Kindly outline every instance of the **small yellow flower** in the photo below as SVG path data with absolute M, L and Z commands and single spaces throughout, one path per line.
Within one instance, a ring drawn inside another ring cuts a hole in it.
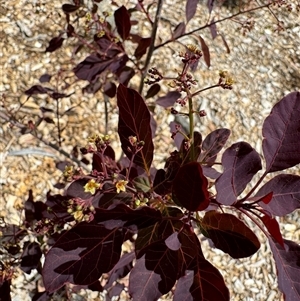
M 84 215 L 82 211 L 77 211 L 75 212 L 74 212 L 73 216 L 75 220 L 80 222 L 81 221 L 84 219 Z
M 200 55 L 202 55 L 201 49 L 200 51 L 197 47 L 198 46 L 196 46 L 192 44 L 188 44 L 187 46 L 188 50 L 195 54 Z
M 95 194 L 96 190 L 97 188 L 98 190 L 101 186 L 101 184 L 94 181 L 96 180 L 92 179 L 90 181 L 85 184 L 84 189 L 85 192 L 90 192 L 91 194 Z
M 105 35 L 105 31 L 103 30 L 101 30 L 97 35 L 98 38 L 100 38 L 104 36 Z M 103 21 L 102 24 L 104 21 L 103 19 Z
M 115 185 L 117 192 L 117 193 L 121 193 L 119 192 L 121 191 L 125 192 L 126 190 L 126 186 L 128 182 L 128 181 L 123 180 L 119 180 Z
M 63 176 L 68 179 L 72 179 L 71 178 L 74 173 L 74 171 L 73 166 L 69 165 L 71 166 L 66 166 L 63 173 Z
M 224 70 L 220 70 L 219 72 L 219 76 L 222 78 L 226 78 L 228 75 L 228 71 Z

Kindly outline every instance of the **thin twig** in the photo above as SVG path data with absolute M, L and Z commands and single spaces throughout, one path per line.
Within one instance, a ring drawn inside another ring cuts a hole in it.
M 210 26 L 215 24 L 220 23 L 226 20 L 231 19 L 239 15 L 255 11 L 263 8 L 268 7 L 272 4 L 270 3 L 264 5 L 250 9 L 245 11 L 241 11 L 232 15 L 229 16 L 215 21 L 198 28 L 191 31 L 183 34 L 177 37 L 176 40 L 182 37 L 190 35 L 196 32 L 204 29 Z M 154 47 L 154 51 L 170 43 L 176 41 L 173 39 L 169 39 L 163 43 Z

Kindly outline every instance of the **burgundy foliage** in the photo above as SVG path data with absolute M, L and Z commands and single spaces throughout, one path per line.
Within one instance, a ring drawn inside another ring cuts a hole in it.
M 98 5 L 101 1 L 95 1 L 85 21 L 88 28 L 83 35 L 77 22 L 85 8 L 83 1 L 76 0 L 61 6 L 67 21 L 59 35 L 50 40 L 46 53 L 62 48 L 65 40 L 77 41 L 74 55 L 86 48 L 89 52 L 73 67 L 74 79 L 87 81 L 82 93 L 103 93 L 106 103 L 118 110 L 117 130 L 123 154 L 118 159 L 107 132 L 90 136 L 85 147 L 73 147 L 74 164 L 66 167 L 67 160 L 56 165 L 63 171 L 62 187 L 66 187 L 62 194 L 47 193 L 46 200 L 35 201 L 31 189 L 24 205 L 24 221 L 22 225 L 1 224 L 0 231 L 1 255 L 5 253 L 27 274 L 36 269 L 42 276 L 45 291 L 35 293 L 32 300 L 48 300 L 52 295 L 69 291 L 71 283 L 74 291 L 83 288 L 104 293 L 107 301 L 126 292 L 135 301 L 155 301 L 169 292 L 175 301 L 189 300 L 230 301 L 229 291 L 221 273 L 204 257 L 201 241 L 208 239 L 213 246 L 237 259 L 251 256 L 259 250 L 260 242 L 254 232 L 246 222 L 249 217 L 267 236 L 277 268 L 279 288 L 287 301 L 300 300 L 300 246 L 283 238 L 276 216 L 284 216 L 300 208 L 300 176 L 291 174 L 284 170 L 300 164 L 300 92 L 292 92 L 278 102 L 264 121 L 262 132 L 263 159 L 249 143 L 242 141 L 226 146 L 230 133 L 229 129 L 222 128 L 212 131 L 204 138 L 194 127 L 194 121 L 207 115 L 204 110 L 197 111 L 190 100 L 200 94 L 192 72 L 202 58 L 208 68 L 211 63 L 209 44 L 197 33 L 200 49 L 193 45 L 185 45 L 186 51 L 179 54 L 183 68 L 173 77 L 164 77 L 156 67 L 150 68 L 146 62 L 157 48 L 151 42 L 159 40 L 155 34 L 143 37 L 135 32 L 134 14 L 143 13 L 154 30 L 155 26 L 150 9 L 154 3 L 147 5 L 141 0 L 134 8 L 118 7 L 113 1 L 115 27 L 110 24 L 108 16 L 99 18 Z M 158 169 L 153 162 L 156 154 L 153 141 L 160 128 L 156 123 L 156 110 L 164 110 L 190 121 L 189 131 L 175 121 L 170 123 L 170 135 L 174 140 L 172 152 L 165 154 L 165 164 Z M 45 73 L 40 78 L 40 83 L 24 91 L 28 98 L 45 94 L 59 106 L 59 100 L 73 95 L 50 87 L 56 76 Z M 186 34 L 186 25 L 191 26 L 199 1 L 187 0 L 185 4 L 185 22 L 179 20 L 167 43 L 176 41 Z M 204 18 L 207 23 L 203 28 L 209 29 L 213 39 L 220 35 L 228 53 L 230 50 L 225 38 L 217 29 L 217 14 L 211 19 L 211 14 L 219 2 L 211 0 L 207 2 L 209 18 Z M 0 261 L 1 270 L 5 270 L 5 277 L 0 276 L 0 295 L 9 300 L 12 272 Z M 55 119 L 46 115 L 56 113 L 48 105 L 40 106 L 41 116 L 36 122 L 56 123 Z M 148 88 L 138 92 L 131 80 L 148 71 L 149 77 L 143 79 Z M 212 87 L 231 89 L 230 81 L 220 75 L 219 83 Z M 161 94 L 162 80 L 171 81 L 172 90 Z M 91 164 L 91 172 L 75 167 L 75 162 Z M 279 171 L 285 171 L 265 182 L 265 177 Z M 23 243 L 23 238 L 29 234 L 36 237 Z M 40 261 L 45 254 L 45 262 Z M 129 50 L 128 44 L 135 47 Z M 69 88 L 68 81 L 63 82 Z

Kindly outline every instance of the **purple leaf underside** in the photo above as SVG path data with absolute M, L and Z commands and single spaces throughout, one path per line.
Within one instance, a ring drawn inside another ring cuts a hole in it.
M 196 12 L 197 6 L 197 5 L 199 2 L 199 0 L 187 0 L 186 5 L 186 19 L 187 23 L 193 18 Z
M 232 258 L 243 258 L 248 257 L 252 255 L 258 251 L 260 247 L 260 243 L 257 237 L 251 229 L 247 227 L 244 223 L 232 214 L 222 213 L 212 210 L 206 213 L 202 221 L 202 226 L 205 231 L 213 242 L 216 248 L 220 249 L 224 252 L 229 254 Z
M 300 162 L 300 92 L 293 92 L 281 99 L 273 108 L 269 116 L 264 121 L 262 132 L 264 138 L 262 146 L 265 159 L 267 172 L 271 172 L 280 171 L 296 165 Z
M 263 186 L 260 189 L 255 196 L 259 197 L 263 196 L 273 191 L 273 196 L 270 202 L 267 204 L 264 202 L 259 202 L 260 206 L 272 214 L 276 216 L 284 216 L 292 212 L 300 207 L 300 177 L 296 175 L 288 174 L 282 174 L 276 176 L 273 178 Z
M 102 274 L 110 271 L 118 261 L 120 257 L 124 234 L 121 229 L 108 230 L 102 225 L 84 222 L 79 224 L 72 229 L 64 233 L 46 255 L 45 263 L 43 269 L 43 278 L 45 287 L 48 292 L 54 292 L 66 283 L 85 285 L 91 284 L 98 280 Z
M 262 167 L 260 157 L 258 153 L 246 142 L 239 142 L 234 144 L 225 151 L 222 158 L 222 163 L 224 170 L 223 174 L 217 179 L 216 183 L 217 197 L 217 201 L 225 205 L 231 205 L 236 202 L 237 198 L 243 191 L 252 178 Z
M 277 270 L 278 280 L 278 285 L 280 290 L 285 296 L 285 301 L 295 301 L 300 300 L 300 277 L 299 279 L 300 271 L 300 246 L 294 242 L 288 240 L 284 240 L 285 248 L 281 247 L 279 243 L 275 242 L 271 239 L 269 239 L 270 246 L 274 257 Z

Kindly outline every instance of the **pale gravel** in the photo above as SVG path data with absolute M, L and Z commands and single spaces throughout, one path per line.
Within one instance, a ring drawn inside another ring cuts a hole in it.
M 221 90 L 204 93 L 199 102 L 199 108 L 206 110 L 208 115 L 199 129 L 204 135 L 210 130 L 220 127 L 227 127 L 232 129 L 231 143 L 241 140 L 250 141 L 253 147 L 261 152 L 261 128 L 263 120 L 276 102 L 288 92 L 300 89 L 300 18 L 295 14 L 284 13 L 279 17 L 287 22 L 288 30 L 274 35 L 272 26 L 266 26 L 266 19 L 274 23 L 268 11 L 262 11 L 253 31 L 244 37 L 238 34 L 237 24 L 229 21 L 219 25 L 219 29 L 226 37 L 231 53 L 227 54 L 221 40 L 217 38 L 212 41 L 208 30 L 202 31 L 201 35 L 209 46 L 211 53 L 211 66 L 208 71 L 204 64 L 195 75 L 203 87 L 216 82 L 219 69 L 226 69 L 234 75 L 236 82 L 232 91 Z M 60 14 L 61 1 L 32 1 L 16 1 L 1 2 L 0 22 L 1 26 L 0 37 L 0 63 L 2 67 L 0 82 L 0 93 L 5 93 L 8 109 L 17 109 L 20 103 L 25 101 L 24 91 L 37 82 L 40 75 L 54 72 L 58 66 L 68 67 L 65 63 L 64 50 L 52 53 L 43 53 L 48 41 L 56 34 L 63 19 Z M 25 201 L 27 190 L 33 187 L 38 200 L 42 199 L 48 189 L 53 189 L 53 178 L 59 178 L 60 174 L 55 168 L 54 161 L 51 157 L 42 157 L 31 154 L 20 157 L 8 156 L 9 152 L 23 150 L 29 148 L 37 148 L 46 152 L 51 150 L 28 135 L 20 136 L 16 129 L 10 130 L 7 123 L 2 123 L 1 134 L 3 138 L 0 144 L 0 184 L 2 185 L 1 212 L 11 222 L 19 222 L 13 205 Z M 205 255 L 222 273 L 231 292 L 231 300 L 259 300 L 276 301 L 282 297 L 277 288 L 276 272 L 268 244 L 263 242 L 260 251 L 251 257 L 243 260 L 234 260 L 219 250 L 203 246 Z M 68 117 L 65 121 L 71 123 L 71 130 L 65 136 L 69 144 L 68 151 L 73 144 L 82 145 L 86 137 L 92 133 L 93 125 L 97 125 L 102 131 L 101 122 L 103 107 L 95 98 L 81 96 L 79 84 L 74 96 L 62 104 L 64 110 L 77 103 L 76 115 Z M 179 67 L 179 61 L 176 52 L 183 49 L 177 42 L 154 55 L 152 65 L 167 71 Z M 168 7 L 163 12 L 171 22 L 165 21 L 159 29 L 159 35 L 163 39 L 169 34 L 170 26 L 184 20 L 184 2 L 166 0 Z M 160 110 L 158 116 L 163 124 L 159 129 L 161 136 L 155 140 L 161 150 L 156 157 L 157 164 L 162 164 L 165 157 L 169 134 L 167 122 L 171 118 L 165 114 L 164 110 Z M 299 213 L 295 212 L 284 219 L 280 219 L 282 231 L 288 239 L 300 241 Z M 39 105 L 49 105 L 46 99 L 40 98 L 28 101 L 18 116 L 22 122 L 39 115 Z M 29 285 L 21 274 L 14 282 L 14 301 L 20 300 L 25 301 L 30 300 L 28 293 Z M 197 25 L 206 12 L 206 8 L 199 6 L 197 16 L 188 26 Z M 45 137 L 51 137 L 51 129 L 46 125 L 43 130 Z M 149 31 L 146 25 L 141 29 L 146 36 Z M 88 300 L 96 300 L 97 296 L 89 294 Z M 265 241 L 263 235 L 258 231 L 261 242 Z M 184 38 L 181 42 L 188 43 L 192 41 Z M 113 128 L 116 118 L 109 124 Z M 299 174 L 299 169 L 295 167 L 294 172 Z M 80 115 L 81 124 L 77 124 Z M 69 46 L 68 54 L 72 53 Z M 47 174 L 43 171 L 47 168 Z

